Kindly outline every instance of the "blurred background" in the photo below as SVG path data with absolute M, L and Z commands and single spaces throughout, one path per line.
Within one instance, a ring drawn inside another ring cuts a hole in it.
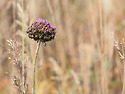
M 37 44 L 33 39 L 29 39 L 25 31 L 27 30 L 28 26 L 32 24 L 36 19 L 40 18 L 44 18 L 56 27 L 56 31 L 57 33 L 55 39 L 52 41 L 47 43 L 47 46 L 41 45 L 38 56 L 37 63 L 37 83 L 36 94 L 121 94 L 125 94 L 123 89 L 124 79 L 124 56 L 125 20 L 125 0 L 21 0 L 0 0 L 0 94 L 21 94 L 21 80 L 22 62 L 23 61 L 22 54 L 22 49 L 24 46 L 24 62 L 25 68 L 24 68 L 26 76 L 27 89 L 23 88 L 26 94 L 31 94 L 32 84 L 32 64 L 34 57 L 36 49 Z M 20 85 L 13 84 L 16 78 L 20 78 L 18 82 Z M 24 45 L 22 41 L 22 40 L 24 40 Z

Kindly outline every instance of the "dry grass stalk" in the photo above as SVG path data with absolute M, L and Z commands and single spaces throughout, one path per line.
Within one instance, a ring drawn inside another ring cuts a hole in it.
M 27 94 L 28 89 L 27 78 L 27 67 L 25 63 L 27 62 L 25 60 L 24 65 L 24 66 L 23 65 L 22 67 L 21 59 L 21 55 L 22 53 L 20 49 L 21 46 L 19 46 L 18 42 L 13 40 L 7 40 L 8 44 L 10 48 L 9 50 L 8 48 L 8 52 L 10 56 L 10 60 L 11 59 L 13 64 L 14 70 L 13 69 L 14 73 L 12 75 L 13 84 L 16 89 L 20 92 L 24 94 Z M 23 71 L 23 67 L 24 67 L 24 69 Z

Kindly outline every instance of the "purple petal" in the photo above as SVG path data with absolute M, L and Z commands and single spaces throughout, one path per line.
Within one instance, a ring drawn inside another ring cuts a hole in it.
M 42 22 L 43 19 L 40 18 L 35 21 L 39 22 Z
M 51 27 L 54 31 L 56 28 L 55 27 L 51 25 Z

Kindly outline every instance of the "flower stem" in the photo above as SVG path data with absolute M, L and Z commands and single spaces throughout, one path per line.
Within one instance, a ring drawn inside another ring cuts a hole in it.
M 36 82 L 36 62 L 37 58 L 40 45 L 40 41 L 38 41 L 37 46 L 36 53 L 35 54 L 35 58 L 33 64 L 33 83 L 32 90 L 32 94 L 35 94 L 35 90 L 36 84 L 35 86 Z

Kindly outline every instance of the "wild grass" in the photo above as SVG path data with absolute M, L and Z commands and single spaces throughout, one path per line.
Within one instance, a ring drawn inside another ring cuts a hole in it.
M 22 85 L 21 87 L 15 88 L 16 84 L 12 85 L 15 79 L 20 78 L 22 84 L 22 76 L 19 71 L 23 69 L 18 67 L 14 64 L 13 60 L 17 60 L 19 62 L 17 66 L 22 66 L 26 64 L 26 69 L 24 69 L 27 74 L 26 81 L 28 85 L 28 89 L 24 88 L 26 90 L 27 90 L 26 94 L 32 94 L 32 75 L 33 70 L 32 66 L 37 43 L 27 37 L 26 33 L 26 29 L 32 22 L 40 17 L 45 18 L 56 26 L 57 30 L 56 29 L 57 35 L 54 41 L 48 43 L 46 47 L 42 45 L 40 47 L 39 53 L 37 61 L 37 69 L 36 74 L 38 90 L 37 89 L 38 94 L 120 94 L 124 94 L 124 78 L 124 59 L 121 59 L 123 55 L 124 50 L 121 45 L 119 50 L 117 49 L 115 40 L 121 41 L 125 36 L 124 32 L 125 30 L 125 0 L 26 0 L 22 1 L 12 0 L 1 0 L 0 7 L 0 94 L 21 94 Z M 11 46 L 9 46 L 7 40 L 9 40 L 12 39 L 15 46 L 15 40 L 20 46 L 15 48 L 15 49 L 11 56 L 11 59 L 9 59 L 10 55 L 8 55 L 8 48 L 12 52 L 13 51 Z M 4 76 L 6 72 L 12 76 Z M 24 52 L 23 59 L 22 56 L 23 51 Z M 16 49 L 19 48 L 18 52 Z M 120 45 L 120 42 L 118 44 Z
M 21 2 L 22 6 L 22 20 L 21 18 L 22 24 L 22 35 L 23 33 L 22 38 L 22 75 L 24 75 L 24 70 L 25 72 L 24 67 L 24 0 L 22 0 L 22 4 Z M 23 81 L 24 83 L 25 78 L 26 77 L 22 76 L 22 83 Z M 23 82 L 23 90 L 25 91 L 25 85 Z M 24 94 L 23 91 L 22 94 Z
M 104 65 L 105 67 L 104 60 L 104 36 L 103 32 L 104 34 L 103 29 L 103 22 L 102 9 L 102 2 L 103 1 L 99 0 L 99 18 L 100 24 L 99 22 L 100 26 L 100 30 L 99 28 L 100 32 L 100 40 L 101 44 L 100 42 L 101 48 L 101 85 L 102 89 L 101 92 L 102 94 L 106 94 L 106 90 L 105 83 L 106 83 L 105 76 L 105 72 Z
M 19 92 L 23 94 L 27 94 L 28 87 L 27 80 L 27 67 L 25 62 L 26 62 L 25 60 L 22 64 L 21 61 L 22 63 L 21 59 L 23 59 L 21 57 L 22 53 L 20 49 L 21 49 L 21 45 L 20 47 L 19 44 L 15 41 L 11 40 L 7 40 L 8 44 L 10 48 L 8 49 L 8 53 L 9 59 L 13 60 L 12 61 L 13 67 L 12 66 L 13 70 L 12 73 L 8 74 L 12 77 L 12 82 L 14 86 Z
M 123 64 L 124 68 L 123 81 L 122 94 L 124 94 L 125 92 L 125 58 L 124 60 L 125 56 L 125 53 L 124 55 L 125 52 L 124 53 L 125 50 L 125 43 L 123 38 L 122 40 L 118 41 L 115 40 L 115 42 L 114 40 L 115 46 L 118 51 L 119 56 L 122 61 L 124 65 Z

